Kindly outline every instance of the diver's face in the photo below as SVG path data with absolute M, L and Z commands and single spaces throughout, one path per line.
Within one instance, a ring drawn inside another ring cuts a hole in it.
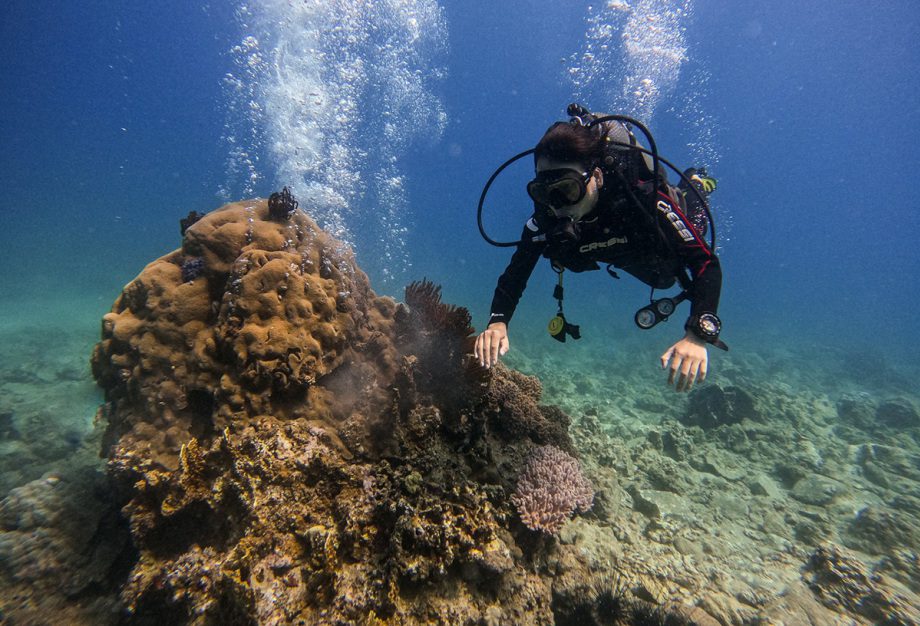
M 577 221 L 590 213 L 597 205 L 600 189 L 603 184 L 603 175 L 598 167 L 586 172 L 582 164 L 575 162 L 565 162 L 543 157 L 537 160 L 535 181 L 541 181 L 543 188 L 533 189 L 536 193 L 531 193 L 533 184 L 527 187 L 531 196 L 546 196 L 534 199 L 550 207 L 557 218 L 569 217 Z M 558 189 L 554 189 L 553 179 L 563 181 Z M 580 199 L 566 204 L 568 200 L 577 198 L 580 194 Z M 585 190 L 583 195 L 577 192 L 582 188 Z M 560 176 L 555 176 L 557 171 Z

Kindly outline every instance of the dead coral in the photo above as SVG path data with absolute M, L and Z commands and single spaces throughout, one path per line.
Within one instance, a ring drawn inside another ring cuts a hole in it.
M 0 503 L 0 619 L 3 623 L 42 624 L 52 622 L 80 624 L 96 623 L 94 613 L 103 615 L 116 609 L 110 576 L 119 566 L 119 554 L 128 549 L 128 533 L 107 493 L 105 477 L 100 475 L 95 467 L 78 467 L 63 475 L 49 475 L 13 489 Z M 66 602 L 70 598 L 81 598 L 79 604 Z

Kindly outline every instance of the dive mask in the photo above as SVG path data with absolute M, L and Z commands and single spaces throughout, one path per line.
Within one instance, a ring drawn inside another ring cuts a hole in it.
M 581 172 L 571 169 L 565 168 L 561 169 L 546 170 L 538 173 L 534 179 L 527 184 L 527 193 L 534 202 L 555 208 L 559 208 L 576 204 L 584 198 L 587 192 L 587 186 L 591 176 L 591 172 Z

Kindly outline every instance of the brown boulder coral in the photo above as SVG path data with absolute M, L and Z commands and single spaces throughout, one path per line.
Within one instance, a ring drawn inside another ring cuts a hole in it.
M 186 226 L 182 248 L 151 263 L 127 286 L 103 321 L 102 339 L 93 355 L 93 373 L 106 393 L 104 450 L 131 529 L 136 560 L 121 588 L 127 622 L 275 624 L 304 623 L 552 623 L 553 599 L 561 584 L 536 565 L 548 549 L 569 550 L 546 541 L 518 540 L 530 533 L 518 520 L 509 499 L 523 461 L 538 443 L 572 452 L 564 413 L 539 405 L 540 383 L 501 367 L 483 371 L 469 355 L 472 330 L 468 311 L 441 303 L 439 288 L 428 282 L 415 283 L 406 290 L 406 306 L 375 294 L 349 251 L 322 231 L 303 211 L 262 200 L 230 204 Z

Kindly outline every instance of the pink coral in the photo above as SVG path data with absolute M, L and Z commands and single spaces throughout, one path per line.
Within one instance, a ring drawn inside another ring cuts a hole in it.
M 577 460 L 556 446 L 547 445 L 535 448 L 520 476 L 516 490 L 511 499 L 518 511 L 524 524 L 533 530 L 537 530 L 550 534 L 557 534 L 566 520 L 570 518 L 574 511 L 585 512 L 591 508 L 594 494 L 592 486 L 582 473 Z

